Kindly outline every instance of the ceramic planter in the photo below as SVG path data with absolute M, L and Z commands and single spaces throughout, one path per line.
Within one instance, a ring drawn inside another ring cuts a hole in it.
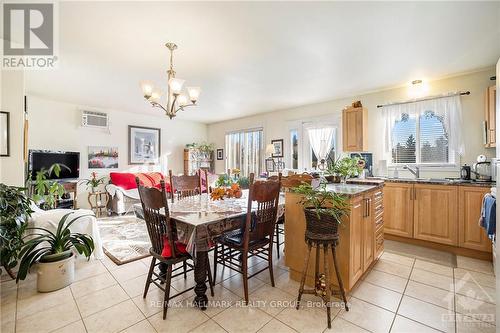
M 39 262 L 37 266 L 37 288 L 39 292 L 51 292 L 65 287 L 71 284 L 74 279 L 74 272 L 75 260 L 74 255 L 72 252 L 70 256 L 58 261 L 44 262 Z

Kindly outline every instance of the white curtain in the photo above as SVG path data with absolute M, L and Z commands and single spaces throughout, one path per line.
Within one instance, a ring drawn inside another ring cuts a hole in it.
M 311 147 L 319 162 L 326 159 L 330 152 L 333 147 L 333 141 L 335 132 L 335 128 L 330 126 L 326 127 L 311 127 L 307 128 L 310 143 Z
M 427 111 L 432 111 L 437 116 L 441 117 L 445 129 L 448 134 L 448 146 L 451 152 L 463 156 L 465 153 L 465 149 L 462 134 L 462 111 L 460 95 L 445 97 L 441 97 L 433 99 L 395 105 L 384 106 L 382 112 L 384 119 L 384 135 L 383 139 L 384 157 L 387 161 L 392 161 L 392 130 L 396 121 L 400 121 L 403 114 L 407 114 L 409 117 L 418 119 Z

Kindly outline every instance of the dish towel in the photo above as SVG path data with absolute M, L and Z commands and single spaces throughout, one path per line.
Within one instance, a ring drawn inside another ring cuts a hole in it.
M 496 198 L 490 194 L 486 194 L 483 199 L 482 207 L 481 212 L 481 216 L 479 220 L 479 225 L 485 229 L 489 238 L 493 239 L 496 233 Z

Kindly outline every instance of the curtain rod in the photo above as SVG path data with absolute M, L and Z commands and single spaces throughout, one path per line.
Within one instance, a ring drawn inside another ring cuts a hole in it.
M 467 91 L 463 92 L 457 92 L 444 95 L 433 96 L 410 100 L 400 102 L 396 102 L 379 105 L 377 105 L 377 108 L 381 108 L 387 106 L 397 105 L 406 104 L 417 102 L 430 100 L 448 97 L 459 95 L 470 95 L 470 91 Z

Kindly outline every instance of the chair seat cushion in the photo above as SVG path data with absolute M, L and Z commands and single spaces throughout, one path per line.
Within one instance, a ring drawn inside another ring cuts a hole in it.
M 161 255 L 163 257 L 168 258 L 172 257 L 172 249 L 167 237 L 165 236 L 164 235 L 163 240 L 164 246 Z M 175 247 L 178 253 L 184 254 L 188 253 L 186 249 L 187 245 L 178 241 L 175 241 Z
M 230 243 L 236 245 L 242 245 L 243 243 L 243 232 L 240 230 L 236 230 L 227 233 L 222 236 L 219 240 L 221 242 L 226 243 Z M 248 246 L 262 245 L 266 244 L 270 241 L 269 240 L 268 238 L 262 238 L 264 239 L 250 241 Z

